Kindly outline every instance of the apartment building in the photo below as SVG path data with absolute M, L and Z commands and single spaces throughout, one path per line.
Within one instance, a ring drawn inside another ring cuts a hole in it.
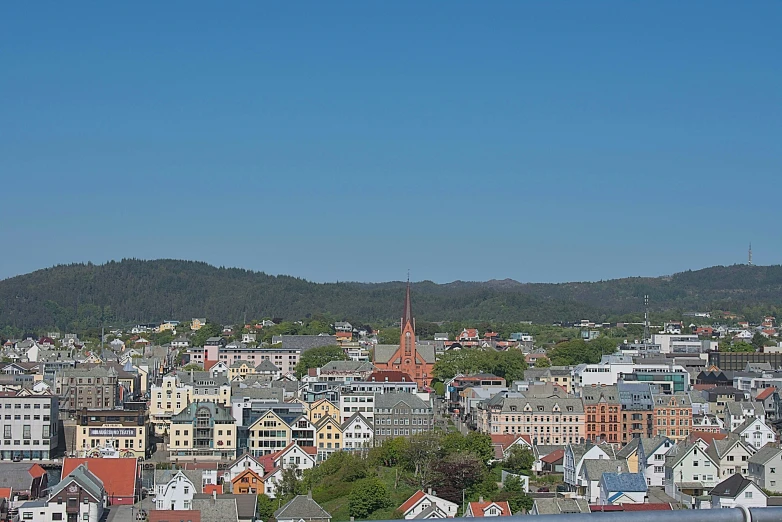
M 171 418 L 170 434 L 168 447 L 171 459 L 181 459 L 196 458 L 225 460 L 236 458 L 236 430 L 235 421 L 228 408 L 214 402 L 202 402 L 194 401 L 177 414 Z
M 120 457 L 137 458 L 146 458 L 148 450 L 149 428 L 149 418 L 146 411 L 106 410 L 89 410 L 85 408 L 77 414 L 74 445 L 73 449 L 80 458 L 101 456 L 101 449 L 108 448 L 114 448 Z
M 51 395 L 32 395 L 29 390 L 24 390 L 0 392 L 0 412 L 2 412 L 3 432 L 2 450 L 0 448 L 0 460 L 11 460 L 20 458 L 27 460 L 49 460 L 57 446 L 59 433 L 58 428 L 58 397 Z
M 119 404 L 118 373 L 113 367 L 106 368 L 98 366 L 87 369 L 82 368 L 64 369 L 61 375 L 59 384 L 55 387 L 60 398 L 60 408 L 67 411 L 74 412 L 83 408 L 95 409 L 112 408 Z
M 418 433 L 432 430 L 434 426 L 434 416 L 432 404 L 424 401 L 416 395 L 411 393 L 385 393 L 375 396 L 375 413 L 374 417 L 375 439 L 378 443 L 386 439 L 401 436 L 414 435 Z
M 689 435 L 692 423 L 692 405 L 690 399 L 689 394 L 685 393 L 667 394 L 661 394 L 653 393 L 654 409 L 653 436 L 661 435 L 666 436 L 675 442 L 679 442 L 687 439 Z
M 509 397 L 491 406 L 491 418 L 490 422 L 491 434 L 521 434 L 530 437 L 534 444 L 549 445 L 555 445 L 584 442 L 585 436 L 585 419 L 584 404 L 580 398 L 513 398 Z
M 617 386 L 602 386 L 598 387 L 583 388 L 582 392 L 585 414 L 585 436 L 587 440 L 596 443 L 603 441 L 615 444 L 619 444 L 621 431 L 620 412 L 621 407 L 619 399 Z
M 190 347 L 188 352 L 191 362 L 202 365 L 209 360 L 214 360 L 223 362 L 228 366 L 241 361 L 246 361 L 255 368 L 266 360 L 271 362 L 280 370 L 281 374 L 292 373 L 298 363 L 301 351 L 293 348 L 260 347 L 250 346 L 243 343 L 232 343 L 226 346 L 204 347 Z
M 192 402 L 211 402 L 227 407 L 231 407 L 231 384 L 224 375 L 213 375 L 209 372 L 183 372 L 164 376 L 160 385 L 153 385 L 150 389 L 150 419 L 156 434 L 165 434 L 168 430 L 171 417 L 178 413 Z
M 621 440 L 622 444 L 629 442 L 633 438 L 645 437 L 650 438 L 654 435 L 654 401 L 651 385 L 643 383 L 632 383 L 618 382 L 617 387 L 621 412 Z

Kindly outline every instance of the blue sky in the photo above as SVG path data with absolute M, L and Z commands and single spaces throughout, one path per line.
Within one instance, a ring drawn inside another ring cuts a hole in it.
M 74 3 L 8 2 L 0 5 L 0 184 L 2 196 L 0 279 L 55 264 L 131 257 L 192 259 L 323 281 L 377 281 L 405 279 L 444 281 L 511 278 L 523 281 L 595 280 L 635 275 L 659 275 L 720 264 L 745 263 L 747 243 L 752 240 L 756 264 L 778 264 L 782 256 L 782 233 L 777 225 L 782 152 L 782 3 L 777 1 L 737 2 L 272 2 L 192 2 Z

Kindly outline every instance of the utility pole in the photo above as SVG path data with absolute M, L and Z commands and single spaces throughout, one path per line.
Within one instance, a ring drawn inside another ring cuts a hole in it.
M 749 244 L 748 257 L 748 266 L 753 266 L 751 241 Z
M 644 297 L 644 304 L 645 308 L 644 317 L 644 337 L 643 342 L 645 346 L 650 338 L 649 310 L 648 308 L 649 302 L 649 297 L 647 293 Z

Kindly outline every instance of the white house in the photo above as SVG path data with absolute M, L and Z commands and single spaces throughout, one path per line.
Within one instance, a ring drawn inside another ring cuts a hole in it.
M 503 501 L 493 502 L 485 502 L 481 496 L 478 502 L 469 502 L 467 509 L 464 514 L 464 517 L 468 518 L 473 517 L 488 517 L 509 516 L 513 515 L 508 502 Z
M 757 418 L 750 418 L 734 430 L 733 434 L 737 435 L 750 446 L 758 450 L 770 442 L 772 443 L 776 440 L 774 431 L 761 420 Z
M 680 444 L 673 447 L 666 458 L 665 469 L 665 491 L 667 495 L 678 499 L 682 498 L 681 493 L 691 496 L 698 496 L 711 489 L 717 484 L 719 471 L 717 463 L 697 444 Z
M 343 438 L 343 446 L 345 450 L 369 449 L 373 446 L 374 430 L 374 425 L 359 412 L 356 412 L 347 420 L 342 424 Z
M 258 475 L 262 477 L 266 474 L 263 464 L 249 453 L 245 453 L 229 464 L 223 475 L 223 482 L 230 482 L 246 469 L 251 469 Z M 217 481 L 212 482 L 212 477 L 207 477 L 205 474 L 204 478 L 206 484 L 216 484 Z
M 741 506 L 749 508 L 756 507 L 767 507 L 767 495 L 756 484 L 737 473 L 716 485 L 711 492 L 711 508 L 733 508 Z
M 626 460 L 603 459 L 598 460 L 585 460 L 581 468 L 580 475 L 580 483 L 585 484 L 585 489 L 584 497 L 589 502 L 593 504 L 597 502 L 600 497 L 600 483 L 604 474 L 611 473 L 616 474 L 618 473 L 627 475 L 629 471 Z
M 400 506 L 399 510 L 405 519 L 428 518 L 440 518 L 438 511 L 443 514 L 447 518 L 455 518 L 458 508 L 457 504 L 433 495 L 431 489 L 426 492 L 419 490 Z
M 609 456 L 608 451 L 611 451 L 611 447 L 607 445 L 577 444 L 568 444 L 566 447 L 563 461 L 564 475 L 564 482 L 570 486 L 570 491 L 578 491 L 582 496 L 585 492 L 587 484 L 579 481 L 582 465 L 585 460 L 590 460 L 611 459 L 613 455 Z
M 721 440 L 713 439 L 705 452 L 717 463 L 719 468 L 719 478 L 724 479 L 737 473 L 744 474 L 748 473 L 748 462 L 751 455 L 755 452 L 754 448 L 750 448 L 738 436 L 730 436 Z
M 750 457 L 748 467 L 749 477 L 760 487 L 776 493 L 782 493 L 782 449 L 770 445 L 766 445 Z
M 304 470 L 314 468 L 316 464 L 316 452 L 309 452 L 294 442 L 291 442 L 288 446 L 276 454 L 274 461 L 274 465 L 283 469 L 295 468 L 299 473 Z
M 617 452 L 617 458 L 622 458 L 627 460 L 629 471 L 633 473 L 642 472 L 649 486 L 662 486 L 665 478 L 665 459 L 674 444 L 668 437 L 660 435 L 650 438 L 645 437 L 632 439 L 627 445 Z
M 765 411 L 762 405 L 757 402 L 727 402 L 725 409 L 725 427 L 730 431 L 734 430 L 749 419 L 756 418 L 765 421 Z
M 155 506 L 157 510 L 191 510 L 193 498 L 196 492 L 196 485 L 180 470 L 173 474 L 163 474 L 160 479 L 156 479 L 155 490 Z M 160 480 L 159 484 L 156 480 Z

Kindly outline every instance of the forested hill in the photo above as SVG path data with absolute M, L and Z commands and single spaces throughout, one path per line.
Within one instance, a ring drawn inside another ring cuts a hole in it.
M 387 324 L 397 319 L 401 313 L 405 282 L 394 282 L 373 284 L 351 283 L 319 284 L 288 276 L 275 276 L 239 269 L 216 268 L 205 263 L 173 260 L 123 260 L 102 265 L 84 264 L 63 265 L 0 281 L 0 327 L 9 326 L 22 329 L 87 327 L 99 325 L 101 314 L 107 323 L 119 324 L 202 317 L 221 323 L 268 317 L 295 319 L 320 314 L 333 318 L 373 324 Z M 752 317 L 782 309 L 782 266 L 735 266 L 715 267 L 657 278 L 629 278 L 597 282 L 552 284 L 520 283 L 512 280 L 439 284 L 423 282 L 413 284 L 413 309 L 418 320 L 485 320 L 505 322 L 528 320 L 543 323 L 583 319 L 610 320 L 631 314 L 640 318 L 644 294 L 650 294 L 653 310 L 677 312 L 693 310 L 730 310 Z

